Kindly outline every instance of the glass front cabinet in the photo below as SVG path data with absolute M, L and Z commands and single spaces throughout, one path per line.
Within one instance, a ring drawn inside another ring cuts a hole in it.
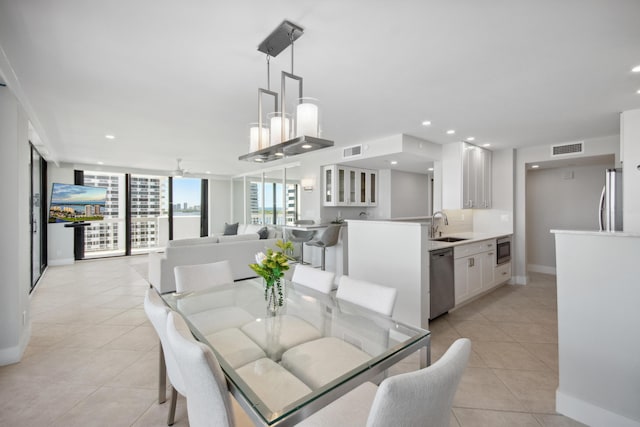
M 366 169 L 349 167 L 341 165 L 329 165 L 323 167 L 323 206 L 359 206 L 366 207 L 377 206 L 377 190 L 378 184 L 377 179 L 379 171 Z

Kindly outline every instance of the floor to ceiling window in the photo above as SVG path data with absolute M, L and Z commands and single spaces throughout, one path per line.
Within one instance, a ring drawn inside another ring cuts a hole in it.
M 35 148 L 31 146 L 30 167 L 31 177 L 30 198 L 31 202 L 30 207 L 31 240 L 31 289 L 33 289 L 38 281 L 47 265 L 47 236 L 46 232 L 47 216 L 46 208 L 47 204 L 46 191 L 46 162 Z
M 203 184 L 206 181 L 196 178 L 172 178 L 171 182 L 172 188 L 171 198 L 172 208 L 172 221 L 173 225 L 171 239 L 178 239 L 200 237 L 208 233 L 202 231 L 203 201 L 206 200 L 206 193 L 203 198 Z
M 125 174 L 90 171 L 84 171 L 82 185 L 105 188 L 107 189 L 107 198 L 104 209 L 104 220 L 90 223 L 90 225 L 84 228 L 84 254 L 79 258 L 85 258 L 126 255 L 126 179 Z
M 104 220 L 92 223 L 75 232 L 79 234 L 75 259 L 81 259 L 138 254 L 160 249 L 166 246 L 168 240 L 203 236 L 207 235 L 207 181 L 196 178 L 184 178 L 178 179 L 161 176 L 134 174 L 114 173 L 99 171 L 76 171 L 77 183 L 88 186 L 102 187 L 107 189 L 107 199 L 104 209 Z
M 130 177 L 130 226 L 131 254 L 144 253 L 165 246 L 169 239 L 168 200 L 168 178 L 162 176 L 132 175 Z
M 276 174 L 265 174 L 264 183 L 260 180 L 253 179 L 249 181 L 249 206 L 251 223 L 256 224 L 272 224 L 279 225 L 292 224 L 298 219 L 299 213 L 299 185 L 296 183 L 287 183 L 283 191 L 283 185 L 280 171 L 279 170 L 280 177 Z

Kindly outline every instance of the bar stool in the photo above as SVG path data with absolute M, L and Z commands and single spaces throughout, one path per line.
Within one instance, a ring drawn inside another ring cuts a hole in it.
M 312 240 L 316 233 L 315 230 L 304 231 L 306 230 L 290 230 L 289 235 L 289 240 L 295 243 L 301 243 L 301 252 L 300 263 L 304 265 L 304 243 Z M 295 225 L 311 225 L 315 223 L 313 220 L 299 220 L 295 222 Z
M 325 266 L 326 248 L 336 245 L 338 241 L 341 225 L 337 224 L 332 224 L 325 230 L 319 239 L 312 240 L 306 243 L 308 245 L 322 248 L 321 270 L 325 270 Z

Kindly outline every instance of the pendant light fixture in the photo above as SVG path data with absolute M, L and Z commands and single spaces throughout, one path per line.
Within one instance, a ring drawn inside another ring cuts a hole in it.
M 320 111 L 318 99 L 303 96 L 303 78 L 294 74 L 294 43 L 303 33 L 303 29 L 297 25 L 285 20 L 259 45 L 258 50 L 266 54 L 267 60 L 267 89 L 258 88 L 258 121 L 249 125 L 249 133 L 250 139 L 249 148 L 250 152 L 239 157 L 240 160 L 259 162 L 266 162 L 333 146 L 333 141 L 320 138 Z M 284 50 L 291 45 L 291 72 L 281 71 L 281 93 L 273 92 L 270 87 L 270 60 Z M 295 80 L 298 84 L 298 91 L 294 107 L 289 112 L 286 100 L 286 80 Z M 262 98 L 266 96 L 272 96 L 274 101 L 272 111 L 265 115 Z

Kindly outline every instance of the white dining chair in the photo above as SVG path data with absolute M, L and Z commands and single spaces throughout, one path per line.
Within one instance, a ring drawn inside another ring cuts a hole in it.
M 306 265 L 298 264 L 295 268 L 292 278 L 292 281 L 304 286 L 318 291 L 325 294 L 329 294 L 333 289 L 334 285 L 335 273 L 321 270 Z
M 166 333 L 169 346 L 179 366 L 186 388 L 187 409 L 190 427 L 221 426 L 235 426 L 233 411 L 225 377 L 215 356 L 209 347 L 196 341 L 192 336 L 183 318 L 177 312 L 170 312 L 168 316 Z
M 313 389 L 317 389 L 336 379 L 369 360 L 371 356 L 363 347 L 359 348 L 337 337 L 327 336 L 295 346 L 283 353 L 281 364 Z M 387 316 L 391 315 L 395 302 L 397 291 L 391 288 L 342 276 L 340 280 L 336 297 L 367 309 L 375 311 Z M 383 338 L 388 340 L 388 334 Z
M 339 427 L 351 427 L 364 426 L 368 427 L 411 426 L 438 427 L 449 426 L 454 396 L 468 362 L 471 350 L 471 341 L 465 337 L 455 341 L 441 358 L 431 366 L 417 371 L 401 374 L 387 378 L 377 387 L 371 383 L 365 383 L 320 410 L 297 425 L 303 427 L 322 427 L 326 426 Z
M 179 309 L 181 313 L 189 313 L 189 320 L 205 335 L 210 335 L 226 329 L 240 327 L 256 319 L 244 309 L 235 306 L 234 292 L 230 290 L 226 292 L 219 292 L 209 295 L 200 295 L 196 298 L 188 298 L 178 301 Z M 233 284 L 233 276 L 231 266 L 228 260 L 218 262 L 192 265 L 175 266 L 174 271 L 176 282 L 176 293 L 192 292 Z
M 337 299 L 346 301 L 377 312 L 387 316 L 391 316 L 395 303 L 397 295 L 397 289 L 361 280 L 353 279 L 343 274 L 340 279 L 336 295 Z
M 185 396 L 185 387 L 182 375 L 172 351 L 170 349 L 167 338 L 167 322 L 168 316 L 171 310 L 166 306 L 155 289 L 149 288 L 146 293 L 144 303 L 144 309 L 147 316 L 155 329 L 160 341 L 166 372 L 160 372 L 160 376 L 168 375 L 172 388 L 171 402 L 169 412 L 167 424 L 172 426 L 174 422 L 177 399 L 177 392 Z M 163 370 L 163 363 L 160 361 L 161 370 Z
M 218 286 L 222 284 L 233 283 L 233 275 L 230 263 L 227 259 L 219 262 L 191 265 L 174 266 L 174 272 L 176 284 L 176 292 L 180 293 L 196 291 L 211 287 Z

